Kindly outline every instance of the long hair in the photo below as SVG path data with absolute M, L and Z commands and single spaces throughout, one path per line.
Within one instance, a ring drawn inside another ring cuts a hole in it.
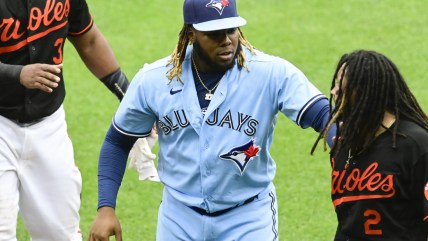
M 333 96 L 330 94 L 330 115 L 328 123 L 316 141 L 311 151 L 313 153 L 320 139 L 324 139 L 324 150 L 326 150 L 326 142 L 328 133 L 334 124 L 338 126 L 336 136 L 341 138 L 337 138 L 331 149 L 332 153 L 338 153 L 344 151 L 352 151 L 353 155 L 363 152 L 372 142 L 376 137 L 376 132 L 381 126 L 385 128 L 382 124 L 384 113 L 387 111 L 395 115 L 396 119 L 396 123 L 392 129 L 393 137 L 393 141 L 392 148 L 396 148 L 396 140 L 398 123 L 402 119 L 410 120 L 428 131 L 428 118 L 409 89 L 404 79 L 395 64 L 385 56 L 374 51 L 362 50 L 358 50 L 351 53 L 343 55 L 340 59 L 336 68 L 331 85 L 332 90 L 338 83 L 340 87 L 345 77 L 347 82 L 343 88 L 339 88 L 337 99 L 334 108 L 332 102 Z
M 181 79 L 182 69 L 182 64 L 186 54 L 186 50 L 188 45 L 190 44 L 189 33 L 191 31 L 192 25 L 190 24 L 184 24 L 179 34 L 179 39 L 175 49 L 171 55 L 168 65 L 172 65 L 172 67 L 167 73 L 167 77 L 171 82 L 173 78 L 177 78 L 178 81 L 182 83 Z M 238 28 L 239 34 L 239 44 L 245 47 L 249 50 L 254 54 L 254 48 L 245 38 L 240 28 Z M 245 56 L 243 48 L 238 48 L 237 61 L 238 67 L 240 68 L 244 67 L 248 70 L 247 66 L 245 64 Z

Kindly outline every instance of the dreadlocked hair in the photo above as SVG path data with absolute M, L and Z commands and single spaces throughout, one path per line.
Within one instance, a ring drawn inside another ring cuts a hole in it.
M 324 151 L 328 150 L 327 149 L 327 137 L 328 133 L 332 127 L 334 125 L 338 123 L 339 123 L 339 114 L 337 113 L 342 113 L 343 109 L 343 105 L 340 103 L 340 99 L 336 104 L 337 108 L 333 108 L 333 97 L 331 93 L 329 100 L 329 119 L 326 126 L 324 128 L 320 133 L 317 138 L 311 150 L 311 155 L 313 154 L 320 140 L 323 139 L 324 141 Z M 340 70 L 342 65 L 346 64 L 345 60 L 347 59 L 348 54 L 344 54 L 340 59 L 333 76 L 333 80 L 331 84 L 331 90 L 338 84 L 340 87 L 344 76 L 344 72 L 343 70 L 341 76 L 338 76 Z M 336 137 L 337 135 L 339 133 L 336 133 Z M 345 97 L 347 96 L 342 96 Z M 339 131 L 338 129 L 337 132 Z
M 190 44 L 189 34 L 191 30 L 192 26 L 191 24 L 184 24 L 179 34 L 179 39 L 177 44 L 175 48 L 167 65 L 172 65 L 172 67 L 167 73 L 167 77 L 171 82 L 175 77 L 180 83 L 184 83 L 181 80 L 182 68 L 182 64 L 184 60 L 186 53 L 187 46 Z M 255 54 L 254 48 L 245 38 L 240 28 L 238 28 L 239 34 L 239 43 L 243 46 L 247 48 L 252 54 Z M 239 68 L 243 67 L 249 71 L 249 70 L 245 63 L 245 56 L 244 52 L 242 48 L 238 48 L 237 63 Z
M 397 129 L 399 121 L 402 119 L 410 120 L 428 131 L 428 118 L 418 103 L 415 97 L 411 92 L 395 64 L 385 56 L 374 51 L 362 50 L 358 50 L 348 54 L 343 55 L 338 64 L 331 85 L 332 90 L 338 82 L 339 89 L 335 108 L 332 108 L 332 93 L 330 96 L 330 115 L 328 123 L 317 139 L 311 151 L 313 153 L 320 139 L 324 139 L 324 150 L 326 150 L 327 135 L 333 125 L 337 126 L 336 140 L 331 149 L 332 153 L 346 152 L 351 151 L 355 155 L 363 152 L 373 142 L 376 137 L 376 131 L 382 127 L 392 132 L 393 140 L 392 148 L 396 148 Z M 382 123 L 386 111 L 395 115 L 396 123 L 392 129 L 385 128 Z M 342 83 L 345 78 L 347 83 Z

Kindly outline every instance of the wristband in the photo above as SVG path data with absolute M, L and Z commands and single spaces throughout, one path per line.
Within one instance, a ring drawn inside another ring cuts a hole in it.
M 115 94 L 120 101 L 121 101 L 129 85 L 129 82 L 126 76 L 121 70 L 120 67 L 119 69 L 112 73 L 100 79 L 107 87 L 111 92 Z

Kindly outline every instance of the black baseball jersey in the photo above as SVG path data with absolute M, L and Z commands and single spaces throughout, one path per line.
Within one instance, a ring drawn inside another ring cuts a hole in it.
M 332 172 L 332 199 L 338 219 L 338 226 L 335 241 L 350 240 L 402 241 L 427 241 L 428 235 L 428 132 L 412 122 L 401 120 L 399 123 L 396 149 L 392 148 L 393 143 L 391 131 L 387 131 L 381 134 L 364 153 L 349 159 L 349 153 L 342 153 L 331 158 Z
M 35 63 L 60 64 L 63 60 L 63 50 L 66 37 L 70 35 L 77 35 L 87 32 L 92 26 L 93 22 L 85 0 L 1 0 L 0 5 L 0 62 L 12 65 L 25 65 Z M 42 91 L 33 89 L 27 89 L 19 83 L 19 75 L 12 78 L 0 77 L 0 115 L 23 122 L 32 121 L 52 114 L 63 102 L 65 94 L 62 72 L 59 76 L 61 80 L 58 87 L 54 89 L 52 93 L 46 93 Z

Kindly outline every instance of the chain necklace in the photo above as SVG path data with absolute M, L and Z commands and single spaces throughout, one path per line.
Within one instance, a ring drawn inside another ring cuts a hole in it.
M 381 128 L 377 131 L 375 135 L 376 137 L 383 133 L 386 130 L 384 129 L 389 129 L 393 124 L 396 120 L 396 119 L 394 116 L 385 126 L 382 121 L 381 126 Z M 351 155 L 351 149 L 349 149 L 348 153 L 348 157 L 346 161 L 345 168 L 346 169 L 347 169 L 350 163 L 350 162 L 354 157 L 355 156 Z
M 207 87 L 202 80 L 200 76 L 197 68 L 192 53 L 191 59 L 196 72 L 196 74 L 199 80 L 202 85 L 208 92 L 205 96 L 205 100 L 212 100 L 213 96 L 212 91 L 214 91 L 216 89 L 220 82 L 220 79 L 217 83 L 211 90 L 207 88 Z
M 347 169 L 349 165 L 350 161 L 351 159 L 352 161 L 353 155 L 351 155 L 351 149 L 349 149 L 348 153 L 348 157 L 346 162 L 345 169 Z

